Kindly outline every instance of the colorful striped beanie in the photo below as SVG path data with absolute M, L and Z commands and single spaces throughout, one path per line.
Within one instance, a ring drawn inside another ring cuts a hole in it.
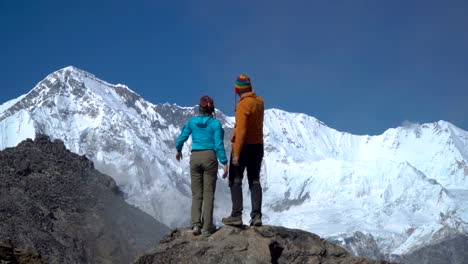
M 250 80 L 250 78 L 246 75 L 242 74 L 238 76 L 235 83 L 235 93 L 238 94 L 239 94 L 246 91 L 250 91 L 252 90 L 252 86 Z

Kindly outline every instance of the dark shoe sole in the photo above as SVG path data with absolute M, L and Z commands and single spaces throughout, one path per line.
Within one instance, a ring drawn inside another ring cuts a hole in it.
M 223 222 L 224 225 L 235 226 L 241 226 L 243 225 L 242 221 L 237 221 L 228 223 Z

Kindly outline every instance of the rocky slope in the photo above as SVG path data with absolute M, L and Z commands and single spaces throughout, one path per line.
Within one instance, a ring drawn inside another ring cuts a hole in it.
M 284 263 L 297 264 L 301 263 L 318 264 L 383 264 L 389 262 L 352 257 L 346 250 L 327 241 L 314 234 L 300 230 L 274 226 L 250 227 L 243 226 L 242 228 L 224 226 L 210 237 L 206 238 L 202 236 L 193 236 L 189 229 L 176 229 L 151 252 L 139 258 L 134 264 L 163 264 L 176 263 L 181 264 L 185 263 L 250 264 L 262 264 L 270 263 L 277 264 Z
M 416 263 L 421 264 L 430 264 L 449 263 L 453 264 L 460 263 L 468 263 L 468 236 L 460 234 L 454 234 L 440 242 L 432 245 L 426 246 L 412 252 L 413 253 L 393 257 L 394 260 L 400 263 L 405 264 L 412 264 Z
M 9 239 L 5 241 L 0 241 L 0 263 L 5 264 L 46 264 L 46 263 L 37 252 L 26 251 L 17 249 Z
M 140 253 L 156 243 L 169 230 L 166 226 L 157 222 L 150 216 L 125 202 L 122 194 L 112 178 L 95 170 L 92 162 L 85 157 L 74 154 L 66 149 L 62 141 L 56 140 L 52 143 L 47 136 L 37 136 L 35 141 L 27 140 L 20 143 L 17 147 L 5 149 L 0 154 L 0 240 L 14 245 L 16 249 L 31 250 L 41 256 L 46 263 L 130 263 Z M 3 247 L 6 251 L 9 247 Z

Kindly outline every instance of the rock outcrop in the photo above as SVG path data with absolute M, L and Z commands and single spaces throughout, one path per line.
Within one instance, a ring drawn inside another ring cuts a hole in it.
M 193 236 L 190 229 L 176 229 L 169 235 L 152 251 L 140 257 L 134 264 L 178 264 L 189 263 L 200 264 L 204 263 L 227 264 L 255 264 L 270 263 L 277 264 L 284 263 L 297 264 L 301 263 L 318 264 L 381 264 L 389 262 L 353 257 L 343 248 L 328 242 L 317 235 L 300 230 L 274 226 L 248 227 L 244 226 L 240 228 L 224 226 L 208 238 L 201 236 Z
M 16 252 L 33 252 L 47 263 L 130 263 L 140 254 L 158 242 L 169 229 L 135 207 L 126 203 L 121 192 L 113 179 L 94 169 L 93 163 L 85 157 L 72 153 L 65 148 L 62 141 L 51 142 L 47 136 L 37 136 L 35 141 L 29 139 L 20 143 L 17 147 L 6 149 L 0 152 L 0 242 L 3 241 L 4 256 L 11 258 L 10 263 L 21 263 L 18 257 L 10 254 L 12 249 Z
M 432 245 L 423 247 L 409 254 L 398 256 L 393 256 L 393 259 L 398 262 L 404 264 L 442 264 L 446 263 L 455 264 L 464 264 L 468 263 L 468 236 L 466 235 L 457 234 L 445 239 L 441 242 L 437 244 Z
M 41 257 L 37 252 L 32 252 L 24 251 L 16 249 L 10 240 L 0 242 L 0 263 L 3 264 L 47 264 Z

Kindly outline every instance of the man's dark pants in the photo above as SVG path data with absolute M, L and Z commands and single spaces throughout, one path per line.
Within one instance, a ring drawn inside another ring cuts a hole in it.
M 250 215 L 252 219 L 256 216 L 262 217 L 261 209 L 262 203 L 262 188 L 260 182 L 260 175 L 261 165 L 264 153 L 263 144 L 247 144 L 243 146 L 239 159 L 239 166 L 234 166 L 232 163 L 233 154 L 231 152 L 231 156 L 229 172 L 229 185 L 231 189 L 231 197 L 233 206 L 232 209 L 231 216 L 242 216 L 243 206 L 242 183 L 244 172 L 247 168 L 247 175 L 251 197 L 252 210 Z

